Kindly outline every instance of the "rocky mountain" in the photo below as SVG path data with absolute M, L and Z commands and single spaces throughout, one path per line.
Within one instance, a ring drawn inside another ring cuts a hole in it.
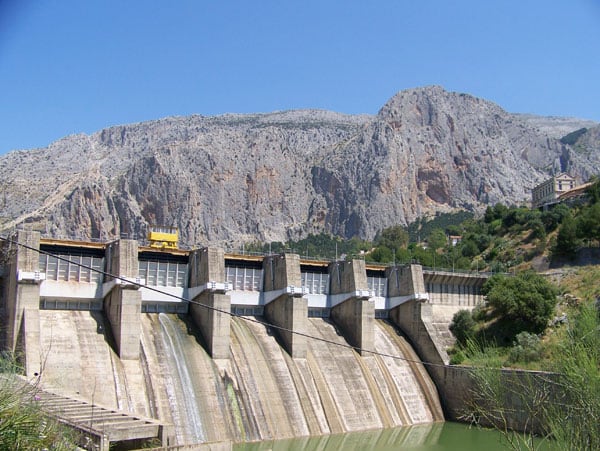
M 585 157 L 594 158 L 594 156 L 600 153 L 600 124 L 593 127 L 581 129 L 562 139 L 562 142 L 571 143 L 572 148 L 578 153 Z M 568 137 L 576 138 L 571 142 L 571 141 Z
M 531 188 L 554 171 L 568 171 L 582 181 L 600 172 L 600 151 L 583 154 L 545 133 L 519 115 L 510 114 L 491 102 L 434 86 L 398 92 L 375 116 L 356 116 L 313 110 L 237 115 L 175 117 L 105 129 L 91 135 L 72 135 L 41 149 L 13 152 L 0 157 L 0 228 L 5 230 L 26 222 L 52 236 L 108 239 L 123 234 L 143 239 L 150 224 L 177 225 L 183 242 L 192 247 L 207 244 L 237 244 L 254 240 L 281 241 L 323 231 L 347 237 L 373 238 L 377 231 L 392 224 L 406 224 L 420 216 L 458 209 L 479 210 L 498 202 L 509 204 L 527 202 Z
M 598 123 L 593 121 L 569 117 L 543 116 L 528 114 L 518 114 L 513 114 L 523 120 L 529 125 L 537 131 L 550 137 L 559 139 L 576 130 L 583 128 L 591 128 L 599 125 Z

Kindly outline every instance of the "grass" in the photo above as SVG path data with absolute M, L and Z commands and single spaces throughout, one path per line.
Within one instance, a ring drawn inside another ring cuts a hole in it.
M 17 376 L 19 369 L 12 358 L 5 356 L 0 356 L 0 450 L 23 450 L 40 449 L 69 450 L 74 449 L 74 443 L 71 439 L 70 432 L 66 430 L 59 424 L 44 413 L 38 397 L 36 396 L 37 388 L 24 381 Z
M 514 344 L 512 339 L 506 338 L 514 336 L 511 323 L 491 316 L 489 311 L 484 308 L 478 314 L 485 320 L 478 323 L 475 340 L 467 345 L 461 352 L 464 356 L 464 360 L 458 359 L 463 364 L 477 366 L 515 368 L 531 370 L 552 370 L 557 362 L 563 357 L 562 345 L 568 338 L 568 329 L 567 324 L 559 324 L 547 328 L 540 337 L 540 346 L 538 358 L 528 361 L 510 361 L 511 352 Z M 571 268 L 565 268 L 562 275 L 557 282 L 560 290 L 563 294 L 562 299 L 557 305 L 556 316 L 566 314 L 567 321 L 577 316 L 583 305 L 588 305 L 600 297 L 600 265 Z M 452 355 L 457 353 L 459 349 L 449 350 Z

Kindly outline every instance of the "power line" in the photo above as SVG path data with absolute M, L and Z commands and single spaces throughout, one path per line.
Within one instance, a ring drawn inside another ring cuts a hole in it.
M 255 323 L 284 332 L 287 332 L 310 339 L 354 350 L 360 353 L 368 353 L 374 355 L 405 361 L 409 363 L 415 363 L 433 367 L 444 367 L 447 365 L 432 362 L 428 362 L 385 353 L 370 349 L 363 348 L 345 343 L 341 343 L 321 337 L 298 331 L 257 319 L 241 315 L 215 307 L 171 293 L 159 289 L 154 287 L 145 285 L 131 279 L 113 274 L 69 259 L 28 245 L 4 236 L 0 236 L 0 240 L 13 244 L 38 253 L 52 257 L 103 275 L 110 278 L 128 283 L 178 300 L 203 307 L 216 312 L 239 318 L 246 321 Z M 456 366 L 454 367 L 466 370 L 470 370 L 473 368 L 467 367 Z

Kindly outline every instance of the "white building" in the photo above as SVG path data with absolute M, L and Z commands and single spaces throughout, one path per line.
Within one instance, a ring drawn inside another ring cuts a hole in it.
M 572 177 L 566 173 L 561 173 L 560 175 L 554 176 L 540 184 L 536 186 L 532 189 L 532 207 L 537 208 L 547 204 L 553 203 L 557 201 L 559 196 L 575 188 L 576 184 L 575 178 Z

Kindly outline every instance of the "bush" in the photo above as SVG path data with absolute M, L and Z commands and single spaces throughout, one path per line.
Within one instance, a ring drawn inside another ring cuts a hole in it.
M 461 248 L 461 252 L 462 256 L 469 258 L 471 258 L 475 256 L 479 253 L 479 250 L 477 246 L 473 241 L 469 240 L 462 242 Z
M 466 345 L 467 341 L 473 338 L 475 334 L 475 322 L 469 310 L 460 310 L 454 315 L 451 323 L 449 329 L 456 339 L 459 345 Z
M 452 353 L 449 364 L 454 365 L 458 365 L 462 363 L 466 360 L 466 355 L 459 349 Z
M 541 218 L 545 228 L 548 233 L 556 229 L 561 223 L 566 216 L 570 215 L 570 210 L 568 206 L 564 204 L 559 204 L 548 210 L 542 213 Z
M 526 332 L 521 332 L 516 335 L 516 340 L 514 345 L 510 352 L 508 361 L 512 363 L 521 362 L 527 363 L 541 359 L 542 348 L 540 339 L 537 335 Z
M 475 322 L 484 322 L 487 318 L 487 310 L 484 304 L 479 304 L 472 310 L 471 315 Z
M 532 271 L 521 272 L 516 276 L 495 275 L 486 281 L 482 289 L 483 294 L 486 295 L 488 304 L 493 308 L 497 316 L 513 321 L 518 330 L 538 333 L 543 331 L 554 311 L 558 290 L 545 279 Z

